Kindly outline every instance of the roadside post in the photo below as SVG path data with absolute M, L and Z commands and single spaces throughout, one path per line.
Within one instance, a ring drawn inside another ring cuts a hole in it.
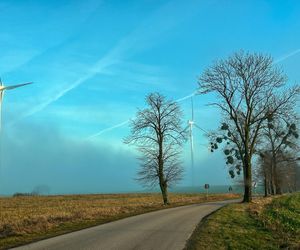
M 205 184 L 204 187 L 206 190 L 206 199 L 208 199 L 208 196 L 209 184 Z

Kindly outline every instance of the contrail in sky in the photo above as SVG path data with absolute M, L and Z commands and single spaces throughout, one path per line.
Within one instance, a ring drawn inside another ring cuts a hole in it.
M 276 64 L 285 60 L 299 53 L 300 53 L 300 49 L 298 49 L 294 51 L 279 58 L 274 61 L 275 65 Z
M 184 97 L 177 99 L 176 102 L 180 102 L 192 97 L 196 95 L 198 91 L 194 91 L 194 92 Z
M 92 139 L 104 133 L 112 130 L 123 126 L 127 124 L 128 122 L 129 124 L 130 119 L 127 120 L 122 122 L 118 124 L 108 128 L 102 130 L 86 138 L 86 139 L 90 140 L 88 139 Z
M 112 130 L 123 126 L 129 123 L 130 119 L 127 120 L 113 126 L 102 130 L 86 138 L 88 139 L 92 139 L 104 133 Z M 278 58 L 279 59 L 274 60 L 275 65 L 276 64 L 280 62 L 284 61 L 289 58 L 299 53 L 300 53 L 300 49 L 297 49 L 290 53 Z M 197 91 L 195 91 L 190 94 L 181 98 L 177 99 L 176 102 L 180 102 L 192 97 L 193 95 L 194 97 L 197 93 Z
M 123 126 L 129 123 L 130 121 L 130 119 L 127 120 L 115 125 L 102 130 L 92 135 L 87 137 L 86 139 L 88 140 L 93 139 L 96 137 L 100 136 L 102 134 L 110 131 Z M 192 97 L 196 95 L 197 93 L 197 91 L 194 91 L 194 92 L 188 95 L 183 97 L 176 100 L 176 102 L 180 102 Z
M 50 97 L 45 101 L 39 105 L 30 110 L 21 117 L 21 119 L 32 115 L 42 110 L 50 104 L 59 99 L 67 93 L 80 85 L 84 82 L 91 78 L 95 75 L 100 73 L 104 70 L 111 65 L 115 63 L 115 61 L 111 59 L 107 56 L 99 60 L 91 69 L 88 74 L 85 75 L 78 79 L 74 82 L 63 89 L 59 91 L 54 95 Z

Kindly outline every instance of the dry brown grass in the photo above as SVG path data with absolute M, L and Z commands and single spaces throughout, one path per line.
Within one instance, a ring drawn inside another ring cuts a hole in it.
M 166 208 L 162 203 L 160 194 L 112 194 L 110 195 L 74 195 L 52 196 L 18 197 L 0 198 L 0 209 L 1 213 L 0 222 L 0 249 L 26 243 L 43 238 L 52 236 L 63 233 L 72 231 L 122 218 L 154 210 Z M 205 195 L 201 194 L 170 194 L 171 205 L 167 207 L 178 206 L 188 204 L 198 203 L 207 201 Z M 208 196 L 208 201 L 236 198 L 239 195 L 229 194 L 217 194 Z

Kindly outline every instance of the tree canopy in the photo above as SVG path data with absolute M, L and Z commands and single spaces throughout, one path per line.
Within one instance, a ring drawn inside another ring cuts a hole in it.
M 212 150 L 217 149 L 219 144 L 226 140 L 227 149 L 224 150 L 225 156 L 227 153 L 227 164 L 234 164 L 234 157 L 241 166 L 244 177 L 244 201 L 247 202 L 251 201 L 252 193 L 252 160 L 253 156 L 256 152 L 256 146 L 260 138 L 260 133 L 269 118 L 276 114 L 282 114 L 287 113 L 296 102 L 296 98 L 300 91 L 300 87 L 297 85 L 290 87 L 287 86 L 287 78 L 283 71 L 273 63 L 273 59 L 267 55 L 256 53 L 246 53 L 241 51 L 224 60 L 217 61 L 214 65 L 206 69 L 199 79 L 199 93 L 203 94 L 212 93 L 217 95 L 216 102 L 212 103 L 222 111 L 224 122 L 219 130 L 220 136 L 216 136 L 216 140 L 212 145 Z M 230 174 L 234 177 L 234 171 L 230 168 Z M 238 172 L 241 169 L 237 168 Z

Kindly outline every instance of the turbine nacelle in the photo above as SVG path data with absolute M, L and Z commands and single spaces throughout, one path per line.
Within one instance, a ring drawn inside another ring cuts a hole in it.
M 194 123 L 194 121 L 190 120 L 188 120 L 188 124 L 191 125 L 195 124 Z

